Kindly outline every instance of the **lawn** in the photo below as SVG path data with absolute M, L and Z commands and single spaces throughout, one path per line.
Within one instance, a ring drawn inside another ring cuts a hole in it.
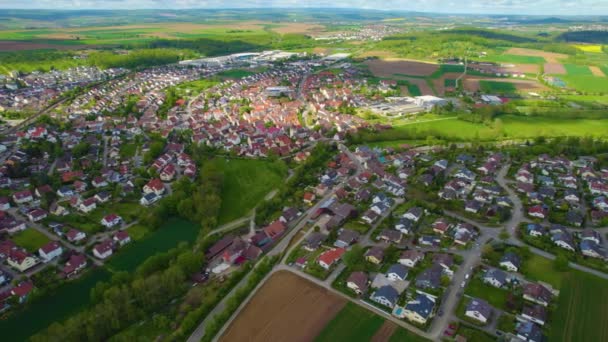
M 31 303 L 23 310 L 18 312 L 6 319 L 0 319 L 0 330 L 5 341 L 25 341 L 32 335 L 38 332 L 54 322 L 60 322 L 83 309 L 87 306 L 90 301 L 90 291 L 98 282 L 110 280 L 110 273 L 102 269 L 98 269 L 90 272 L 81 278 L 60 287 L 54 292 L 43 297 Z
M 562 281 L 566 273 L 562 273 L 555 271 L 552 260 L 533 254 L 523 263 L 522 273 L 526 276 L 527 279 L 546 282 L 559 290 L 562 286 Z
M 25 230 L 16 234 L 12 238 L 16 245 L 20 246 L 28 250 L 29 252 L 37 254 L 38 249 L 46 244 L 50 241 L 47 236 L 33 228 L 29 228 Z
M 130 237 L 134 240 L 140 240 L 150 232 L 150 229 L 144 225 L 140 224 L 135 224 L 127 228 L 127 233 L 128 231 Z
M 457 333 L 467 338 L 468 341 L 481 342 L 494 342 L 495 340 L 494 338 L 482 331 L 465 326 L 461 323 Z
M 496 308 L 505 309 L 506 305 L 506 297 L 508 293 L 507 291 L 502 289 L 496 288 L 492 286 L 484 284 L 479 278 L 476 277 L 470 281 L 470 282 L 467 286 L 465 293 L 470 296 L 486 300 L 489 304 Z
M 384 319 L 377 315 L 355 304 L 349 302 L 325 327 L 315 339 L 316 342 L 336 342 L 334 341 L 369 342 L 376 332 L 384 324 Z
M 216 163 L 218 169 L 222 172 L 224 177 L 221 196 L 222 202 L 218 220 L 220 224 L 226 223 L 246 215 L 266 197 L 272 190 L 280 188 L 284 184 L 284 180 L 287 175 L 287 166 L 281 161 L 274 161 L 247 159 L 236 159 L 216 158 L 211 162 Z
M 193 223 L 180 219 L 172 219 L 163 224 L 157 231 L 153 232 L 118 251 L 116 255 L 111 258 L 107 265 L 115 271 L 133 271 L 144 261 L 149 257 L 158 253 L 166 251 L 176 246 L 183 241 L 189 242 L 194 241 L 199 231 L 199 227 Z
M 480 83 L 480 88 L 482 92 L 489 93 L 513 93 L 517 92 L 517 88 L 513 83 L 493 81 L 482 80 L 478 83 Z
M 584 65 L 567 64 L 563 64 L 566 70 L 568 75 L 573 76 L 591 76 L 593 75 L 591 71 L 588 66 Z
M 568 276 L 564 277 L 563 284 L 559 298 L 557 301 L 557 308 L 551 318 L 553 322 L 551 331 L 549 337 L 549 341 L 608 341 L 608 325 L 604 324 L 605 320 L 608 315 L 608 281 L 602 279 L 588 274 L 577 271 L 571 271 Z

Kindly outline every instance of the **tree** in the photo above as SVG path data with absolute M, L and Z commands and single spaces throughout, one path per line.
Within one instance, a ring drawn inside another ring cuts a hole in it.
M 502 240 L 507 240 L 510 236 L 510 235 L 506 229 L 504 227 L 499 234 L 499 238 Z

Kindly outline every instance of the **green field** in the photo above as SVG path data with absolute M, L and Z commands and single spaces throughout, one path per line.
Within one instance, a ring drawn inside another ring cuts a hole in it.
M 608 93 L 608 77 L 601 77 L 585 75 L 572 75 L 561 75 L 560 78 L 566 83 L 569 88 L 573 88 L 579 91 L 589 92 L 594 93 L 600 93 L 604 94 Z
M 575 76 L 591 76 L 593 75 L 591 71 L 588 66 L 583 65 L 565 64 L 564 65 L 568 75 Z
M 362 308 L 355 304 L 349 302 L 324 328 L 314 341 L 319 342 L 334 342 L 338 341 L 365 342 L 369 342 L 376 332 L 384 324 L 384 319 L 367 310 Z
M 489 61 L 499 63 L 505 63 L 526 64 L 542 64 L 546 63 L 545 58 L 537 56 L 509 55 L 511 54 L 503 54 L 499 55 L 489 56 L 482 60 Z
M 394 332 L 391 336 L 389 340 L 389 342 L 426 342 L 430 340 L 428 340 L 407 330 L 403 328 L 399 327 Z
M 222 172 L 224 177 L 221 195 L 222 201 L 218 221 L 221 224 L 226 223 L 239 218 L 247 214 L 262 200 L 273 190 L 281 187 L 287 174 L 287 167 L 282 161 L 270 162 L 272 161 L 249 159 L 236 159 L 216 158 L 212 162 L 216 164 L 218 168 Z
M 71 282 L 59 288 L 54 292 L 34 302 L 23 310 L 18 312 L 6 319 L 0 320 L 0 332 L 2 330 L 3 340 L 10 341 L 25 341 L 32 335 L 45 328 L 54 322 L 62 321 L 67 318 L 85 308 L 90 301 L 90 290 L 99 282 L 109 280 L 111 274 L 103 269 L 97 269 L 87 274 L 82 278 Z
M 577 271 L 571 271 L 571 273 L 563 279 L 563 284 L 557 304 L 557 308 L 551 318 L 553 322 L 551 331 L 549 337 L 549 341 L 608 341 L 608 325 L 602 323 L 608 315 L 608 281 L 588 274 Z
M 248 70 L 240 69 L 229 69 L 231 70 L 226 70 L 216 74 L 216 76 L 225 79 L 240 79 L 254 74 L 254 72 Z
M 493 81 L 481 80 L 479 82 L 481 91 L 487 93 L 513 93 L 517 92 L 516 86 L 513 83 Z
M 17 245 L 26 249 L 31 253 L 37 254 L 38 249 L 46 244 L 50 241 L 48 237 L 42 233 L 33 228 L 30 228 L 18 233 L 11 238 L 15 243 Z
M 450 141 L 469 141 L 473 140 L 488 141 L 507 139 L 528 139 L 540 136 L 550 137 L 565 136 L 584 136 L 605 137 L 605 133 L 608 129 L 608 120 L 600 120 L 580 119 L 572 120 L 547 117 L 532 117 L 509 115 L 500 116 L 501 124 L 492 126 L 460 120 L 456 118 L 445 120 L 424 122 L 394 127 L 390 130 L 368 134 L 362 134 L 360 143 L 373 143 L 384 142 L 388 146 L 392 146 L 390 142 L 394 141 L 399 145 L 402 141 L 415 140 L 439 139 Z
M 107 264 L 113 271 L 126 271 L 130 272 L 135 270 L 137 266 L 147 259 L 147 258 L 160 252 L 164 252 L 176 246 L 182 241 L 191 242 L 196 239 L 199 229 L 196 224 L 180 219 L 173 219 L 163 224 L 159 230 L 150 234 L 145 237 L 126 246 L 110 259 Z

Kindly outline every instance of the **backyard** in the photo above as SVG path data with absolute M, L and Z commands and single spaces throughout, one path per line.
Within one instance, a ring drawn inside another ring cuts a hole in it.
M 18 233 L 12 237 L 13 242 L 17 245 L 26 249 L 31 253 L 38 254 L 38 249 L 43 246 L 50 241 L 48 237 L 42 233 L 33 228 L 30 228 Z

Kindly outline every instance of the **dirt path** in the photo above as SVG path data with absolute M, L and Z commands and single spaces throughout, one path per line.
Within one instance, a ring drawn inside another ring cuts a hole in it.
M 598 67 L 596 66 L 589 66 L 589 68 L 593 74 L 594 76 L 601 77 L 606 77 L 605 73 Z
M 393 334 L 396 329 L 397 329 L 397 325 L 392 322 L 388 321 L 385 321 L 384 323 L 371 339 L 371 342 L 387 342 Z

